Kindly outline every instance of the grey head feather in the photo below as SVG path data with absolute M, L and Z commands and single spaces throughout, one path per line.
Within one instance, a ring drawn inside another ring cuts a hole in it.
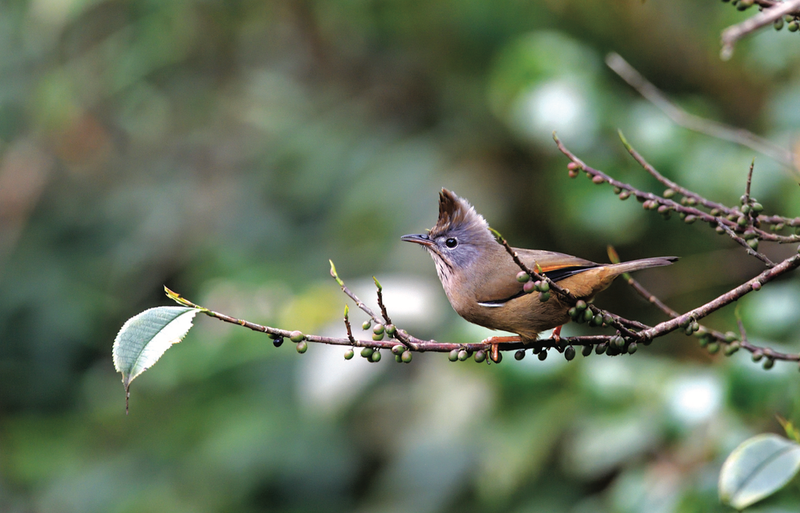
M 446 189 L 442 189 L 439 196 L 439 217 L 436 224 L 430 231 L 428 237 L 435 243 L 435 247 L 430 248 L 432 253 L 440 258 L 445 266 L 457 269 L 464 269 L 470 266 L 487 246 L 496 244 L 494 237 L 491 233 L 487 222 L 467 201 Z M 437 261 L 437 266 L 441 279 L 443 272 L 447 274 L 447 269 L 439 266 Z M 447 242 L 454 238 L 457 245 L 453 247 L 449 247 Z

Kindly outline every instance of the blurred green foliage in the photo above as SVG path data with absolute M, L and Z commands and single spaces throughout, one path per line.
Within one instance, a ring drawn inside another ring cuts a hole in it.
M 328 275 L 328 258 L 363 299 L 373 301 L 370 276 L 379 276 L 397 322 L 418 336 L 457 341 L 476 341 L 487 334 L 459 319 L 446 304 L 429 257 L 398 240 L 435 222 L 437 190 L 443 185 L 466 197 L 515 245 L 562 251 L 602 261 L 609 243 L 626 259 L 664 254 L 683 257 L 675 266 L 641 273 L 641 280 L 676 310 L 697 306 L 758 272 L 760 263 L 705 226 L 666 222 L 584 179 L 570 180 L 550 137 L 553 130 L 589 164 L 656 193 L 663 189 L 630 160 L 616 137 L 617 129 L 665 175 L 715 200 L 736 204 L 752 157 L 757 157 L 753 193 L 769 212 L 800 216 L 797 176 L 752 151 L 677 128 L 602 65 L 604 52 L 615 50 L 689 111 L 751 130 L 789 146 L 800 125 L 800 40 L 796 34 L 766 30 L 740 43 L 729 63 L 718 60 L 720 30 L 748 15 L 716 1 L 571 0 L 511 1 L 273 0 L 269 1 L 32 0 L 0 3 L 0 510 L 10 512 L 437 511 L 586 512 L 721 512 L 715 484 L 724 456 L 757 431 L 781 431 L 774 414 L 800 421 L 797 368 L 780 362 L 768 373 L 743 354 L 710 356 L 692 339 L 674 334 L 629 357 L 528 358 L 496 365 L 450 364 L 445 355 L 416 355 L 410 365 L 343 360 L 341 350 L 314 345 L 300 357 L 288 342 L 278 350 L 257 333 L 205 319 L 134 385 L 130 416 L 124 417 L 124 391 L 111 363 L 111 343 L 124 320 L 149 307 L 166 304 L 162 284 L 209 308 L 277 327 L 340 335 L 344 298 Z M 739 308 L 752 341 L 797 352 L 799 281 L 793 276 L 741 300 Z M 631 318 L 657 323 L 660 316 L 619 282 L 597 300 L 600 305 Z M 758 511 L 797 511 L 800 493 L 790 485 Z M 733 307 L 707 319 L 714 329 L 735 330 Z M 762 244 L 762 249 L 776 259 L 796 249 Z

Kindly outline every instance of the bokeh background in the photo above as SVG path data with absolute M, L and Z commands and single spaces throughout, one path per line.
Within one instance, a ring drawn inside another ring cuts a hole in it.
M 151 306 L 170 304 L 161 291 L 164 284 L 202 305 L 266 325 L 339 336 L 345 299 L 327 273 L 330 258 L 353 290 L 374 305 L 373 275 L 381 280 L 395 321 L 419 337 L 468 342 L 488 335 L 458 318 L 447 303 L 428 255 L 398 238 L 434 225 L 438 189 L 445 186 L 468 198 L 514 245 L 562 251 L 604 262 L 609 243 L 625 258 L 680 255 L 677 265 L 640 273 L 640 280 L 677 310 L 695 307 L 760 271 L 760 263 L 706 226 L 667 221 L 583 178 L 570 180 L 551 131 L 590 164 L 647 190 L 663 190 L 624 153 L 617 129 L 665 175 L 717 201 L 737 204 L 752 157 L 757 159 L 752 193 L 771 212 L 800 216 L 798 174 L 752 151 L 677 127 L 603 65 L 604 54 L 615 51 L 692 113 L 755 131 L 788 148 L 800 129 L 800 35 L 766 30 L 739 44 L 731 61 L 719 60 L 719 31 L 750 16 L 718 1 L 561 0 L 521 1 L 268 0 L 264 1 L 36 0 L 0 2 L 0 509 L 4 512 L 308 512 L 723 512 L 715 491 L 722 459 L 740 442 L 759 431 L 780 431 L 775 414 L 800 421 L 797 367 L 780 362 L 768 373 L 744 354 L 711 356 L 691 337 L 671 335 L 629 357 L 532 358 L 493 365 L 448 362 L 445 354 L 417 354 L 410 365 L 342 359 L 343 349 L 314 346 L 299 356 L 289 342 L 277 350 L 263 335 L 205 318 L 132 387 L 131 414 L 125 417 L 123 388 L 110 360 L 113 337 L 126 319 Z M 797 352 L 800 282 L 795 276 L 770 285 L 736 305 L 752 341 Z M 651 324 L 663 318 L 620 282 L 598 299 L 598 305 Z M 759 511 L 798 511 L 800 491 L 790 485 Z M 716 330 L 736 330 L 733 306 L 707 319 Z M 762 245 L 775 259 L 796 250 Z

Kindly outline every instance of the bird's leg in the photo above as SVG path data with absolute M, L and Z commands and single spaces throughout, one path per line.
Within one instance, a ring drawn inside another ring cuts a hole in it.
M 559 344 L 561 339 L 561 336 L 560 336 L 563 325 L 559 325 L 561 326 L 556 327 L 553 332 L 552 335 L 552 339 L 556 342 L 554 343 Z
M 500 360 L 499 349 L 499 343 L 511 343 L 522 342 L 521 337 L 517 336 L 494 336 L 486 339 L 481 342 L 484 344 L 491 344 L 490 359 L 496 363 Z

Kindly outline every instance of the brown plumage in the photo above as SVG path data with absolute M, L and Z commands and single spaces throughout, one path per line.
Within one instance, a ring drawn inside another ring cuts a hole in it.
M 554 295 L 549 301 L 540 302 L 537 294 L 524 294 L 522 283 L 516 281 L 516 275 L 520 270 L 502 246 L 496 241 L 483 217 L 466 201 L 443 188 L 439 198 L 439 218 L 436 224 L 428 233 L 402 236 L 402 240 L 420 244 L 428 250 L 434 260 L 439 278 L 454 310 L 466 320 L 490 328 L 516 333 L 524 340 L 535 340 L 540 332 L 560 326 L 569 321 L 568 307 Z M 615 264 L 600 264 L 566 254 L 547 251 L 514 248 L 521 260 L 530 268 L 540 267 L 545 274 L 579 298 L 589 301 L 621 274 L 651 267 L 670 265 L 677 257 L 656 257 Z

